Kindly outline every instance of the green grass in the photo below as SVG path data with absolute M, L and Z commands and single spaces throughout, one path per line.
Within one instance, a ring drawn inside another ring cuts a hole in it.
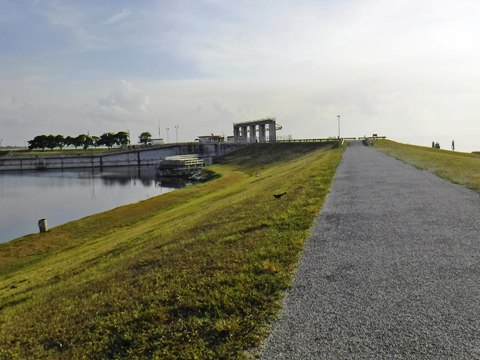
M 429 170 L 437 175 L 450 181 L 480 192 L 480 156 L 473 154 L 416 146 L 403 144 L 387 140 L 376 140 L 374 146 L 385 153 L 412 165 L 418 168 Z
M 89 217 L 54 228 L 47 233 L 30 235 L 0 246 L 0 358 L 9 359 L 146 359 L 240 359 L 249 358 L 268 333 L 268 327 L 279 309 L 284 291 L 288 288 L 305 239 L 328 191 L 344 149 L 314 144 L 257 144 L 227 156 L 211 168 L 222 176 L 212 181 Z M 272 194 L 287 191 L 281 200 L 274 199 Z

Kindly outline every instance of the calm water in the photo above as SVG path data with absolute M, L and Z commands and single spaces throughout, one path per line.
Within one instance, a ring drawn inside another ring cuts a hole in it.
M 123 205 L 136 202 L 174 190 L 173 185 L 167 186 L 159 179 L 155 179 L 155 168 L 114 168 L 101 171 L 99 169 L 11 173 L 0 173 L 0 243 L 31 233 L 38 232 L 38 219 L 46 218 L 50 228 L 67 222 Z

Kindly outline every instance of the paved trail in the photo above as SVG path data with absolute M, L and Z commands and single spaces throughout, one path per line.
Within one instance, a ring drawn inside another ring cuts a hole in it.
M 427 172 L 416 169 L 370 148 L 354 143 L 348 148 L 338 169 L 331 192 L 308 240 L 291 290 L 287 294 L 281 316 L 265 345 L 262 359 L 480 359 L 480 195 L 442 180 Z

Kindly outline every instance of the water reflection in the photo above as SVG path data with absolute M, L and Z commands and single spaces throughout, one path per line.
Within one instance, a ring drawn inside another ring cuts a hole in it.
M 158 178 L 153 167 L 146 167 L 138 168 L 125 167 L 117 168 L 48 171 L 34 172 L 0 173 L 0 242 L 4 242 L 20 236 L 38 231 L 37 223 L 38 219 L 47 218 L 50 227 L 54 226 L 92 214 L 159 195 L 187 185 L 185 182 L 172 181 Z

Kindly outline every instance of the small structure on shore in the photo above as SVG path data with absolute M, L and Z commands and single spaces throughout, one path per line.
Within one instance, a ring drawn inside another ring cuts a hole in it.
M 200 144 L 207 144 L 218 143 L 222 143 L 225 141 L 225 137 L 222 135 L 214 135 L 213 133 L 210 135 L 202 136 L 198 136 L 198 140 Z
M 194 178 L 200 175 L 204 166 L 205 166 L 205 161 L 196 154 L 187 154 L 185 155 L 178 155 L 165 157 L 165 159 L 160 161 L 157 165 L 157 173 L 162 177 L 177 177 L 191 179 L 189 178 Z
M 150 141 L 151 145 L 163 145 L 164 143 L 164 142 L 163 138 L 152 138 Z

